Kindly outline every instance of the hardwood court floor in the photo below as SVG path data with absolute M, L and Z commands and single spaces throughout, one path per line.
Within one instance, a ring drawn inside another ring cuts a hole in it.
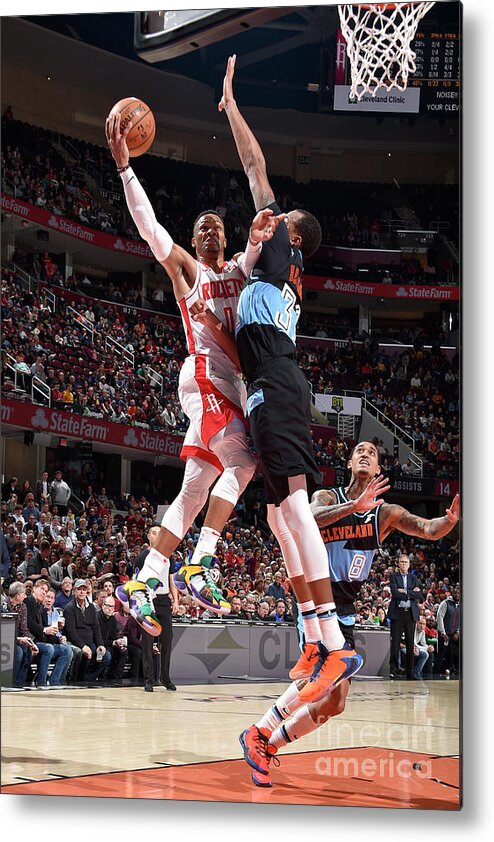
M 361 680 L 353 682 L 345 713 L 280 752 L 281 765 L 272 769 L 273 789 L 255 788 L 238 742 L 238 733 L 257 719 L 287 686 L 283 683 L 245 683 L 181 686 L 175 694 L 158 687 L 152 695 L 136 687 L 2 692 L 2 793 L 7 793 L 245 802 L 406 807 L 459 810 L 459 685 L 457 681 L 403 682 Z

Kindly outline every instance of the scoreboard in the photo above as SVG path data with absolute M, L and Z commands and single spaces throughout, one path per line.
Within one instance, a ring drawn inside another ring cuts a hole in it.
M 450 32 L 425 34 L 419 31 L 412 43 L 412 48 L 416 55 L 416 71 L 409 79 L 409 88 L 420 88 L 420 113 L 444 113 L 447 117 L 459 112 L 460 104 L 460 37 L 458 33 Z
M 459 33 L 453 31 L 433 32 L 419 31 L 410 45 L 415 54 L 416 71 L 409 76 L 407 89 L 403 92 L 393 89 L 388 93 L 384 88 L 379 90 L 377 96 L 365 95 L 360 102 L 349 102 L 350 66 L 346 53 L 346 43 L 340 30 L 337 32 L 334 109 L 358 112 L 366 111 L 396 113 L 416 113 L 451 117 L 459 114 L 461 101 L 461 38 Z

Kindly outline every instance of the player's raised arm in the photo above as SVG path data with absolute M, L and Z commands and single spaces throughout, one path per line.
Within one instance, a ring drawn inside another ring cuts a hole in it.
M 421 518 L 411 513 L 401 506 L 394 504 L 384 504 L 381 511 L 380 537 L 382 541 L 391 531 L 396 530 L 415 537 L 419 537 L 429 540 L 439 540 L 453 530 L 459 519 L 460 513 L 460 499 L 458 493 L 453 500 L 451 505 L 446 511 L 445 516 L 432 519 Z
M 274 215 L 272 209 L 266 208 L 258 212 L 252 222 L 249 233 L 248 241 L 245 251 L 235 256 L 237 262 L 244 275 L 248 277 L 256 264 L 262 249 L 262 244 L 267 241 L 271 240 L 280 223 L 284 223 L 287 217 L 287 214 Z
M 131 122 L 122 133 L 120 129 L 120 114 L 111 112 L 106 121 L 105 129 L 108 146 L 117 166 L 117 170 L 122 180 L 127 206 L 140 235 L 148 244 L 155 257 L 167 271 L 172 282 L 175 296 L 178 300 L 187 294 L 195 279 L 196 271 L 196 261 L 183 249 L 174 243 L 170 235 L 163 226 L 158 223 L 154 210 L 142 186 L 129 164 L 129 152 L 126 142 L 126 138 L 131 128 Z
M 339 503 L 334 492 L 322 490 L 314 493 L 311 503 L 311 510 L 318 526 L 322 528 L 330 525 L 351 514 L 371 511 L 384 502 L 380 496 L 390 489 L 389 482 L 384 476 L 380 475 L 371 480 L 361 494 L 354 499 L 344 503 Z
M 256 210 L 266 207 L 274 201 L 274 194 L 268 180 L 265 159 L 258 142 L 240 112 L 233 95 L 233 80 L 236 58 L 233 54 L 228 60 L 223 86 L 223 95 L 218 105 L 218 110 L 226 112 L 232 131 L 242 165 L 249 180 L 249 184 L 254 201 Z

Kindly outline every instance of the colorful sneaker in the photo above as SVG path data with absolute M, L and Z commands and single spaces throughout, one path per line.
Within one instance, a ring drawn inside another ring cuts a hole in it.
M 302 652 L 297 663 L 292 668 L 289 673 L 289 677 L 293 680 L 308 678 L 310 679 L 319 656 L 317 643 L 304 643 Z
M 344 679 L 348 679 L 357 673 L 363 664 L 363 659 L 347 641 L 342 649 L 329 652 L 322 642 L 318 642 L 319 657 L 309 681 L 305 685 L 299 692 L 299 699 L 306 703 L 316 702 L 328 694 Z
M 243 750 L 245 759 L 252 769 L 252 779 L 255 785 L 263 787 L 272 787 L 272 782 L 269 771 L 269 767 L 272 759 L 275 766 L 279 766 L 280 761 L 275 756 L 277 751 L 276 747 L 269 744 L 269 739 L 271 734 L 267 729 L 259 728 L 254 725 L 247 729 L 240 735 L 239 740 Z
M 162 628 L 154 611 L 153 600 L 153 590 L 162 583 L 156 578 L 150 578 L 145 582 L 141 582 L 134 579 L 130 580 L 123 585 L 117 586 L 115 593 L 118 600 L 125 604 L 129 604 L 130 613 L 143 630 L 155 637 L 161 634 Z
M 200 565 L 184 565 L 174 574 L 173 579 L 174 583 L 179 590 L 189 592 L 195 601 L 204 608 L 215 612 L 221 615 L 229 614 L 231 610 L 230 604 L 223 596 L 222 592 L 214 581 L 210 570 Z

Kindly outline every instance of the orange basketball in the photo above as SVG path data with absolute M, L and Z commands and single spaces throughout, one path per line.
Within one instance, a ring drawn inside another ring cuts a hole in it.
M 154 140 L 156 129 L 155 119 L 151 110 L 142 100 L 134 97 L 128 97 L 117 102 L 112 108 L 112 112 L 119 112 L 121 116 L 120 131 L 124 131 L 128 124 L 132 122 L 132 127 L 126 139 L 130 157 L 137 157 L 147 152 L 151 146 Z

